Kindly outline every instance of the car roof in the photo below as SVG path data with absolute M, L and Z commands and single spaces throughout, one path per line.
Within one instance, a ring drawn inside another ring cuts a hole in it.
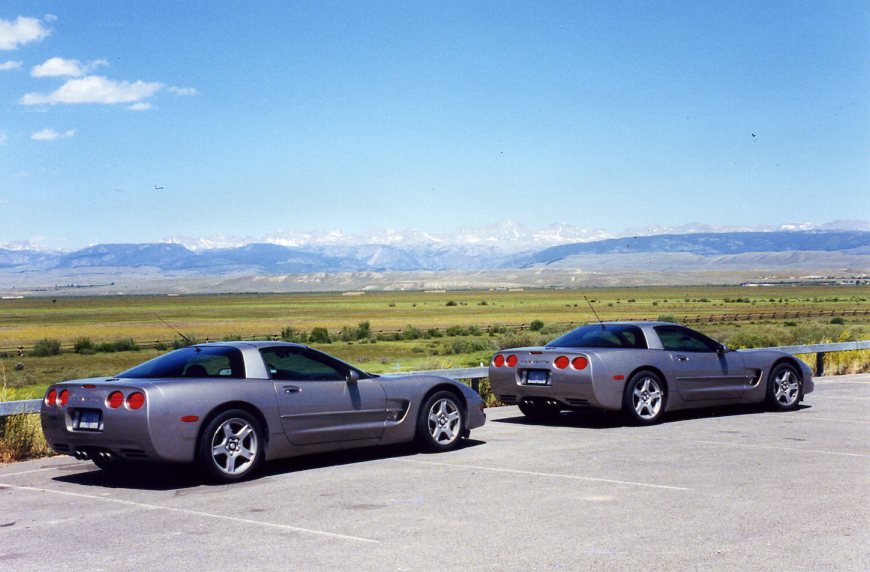
M 303 344 L 280 341 L 221 341 L 217 342 L 211 342 L 194 344 L 195 346 L 210 347 L 219 346 L 240 348 L 257 348 L 282 346 L 298 348 L 305 348 L 309 347 Z

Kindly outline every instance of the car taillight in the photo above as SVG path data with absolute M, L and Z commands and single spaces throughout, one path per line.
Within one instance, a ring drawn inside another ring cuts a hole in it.
M 107 406 L 113 409 L 117 409 L 123 404 L 124 398 L 123 393 L 119 391 L 112 391 L 108 396 L 106 400 Z
M 45 404 L 50 407 L 56 405 L 57 393 L 56 389 L 52 389 L 48 391 L 48 392 L 45 398 Z
M 588 359 L 584 356 L 578 356 L 573 359 L 571 363 L 573 368 L 577 370 L 581 370 L 585 369 L 588 365 Z
M 126 400 L 127 407 L 132 410 L 136 410 L 140 408 L 144 405 L 145 401 L 145 395 L 140 392 L 134 392 L 129 395 Z
M 499 354 L 497 354 L 493 359 L 493 365 L 500 368 L 500 367 L 504 366 L 505 362 L 505 359 L 503 355 Z
M 506 359 L 506 363 L 508 367 L 514 367 L 517 365 L 518 359 L 516 355 L 509 355 Z
M 565 356 L 558 356 L 554 361 L 555 367 L 559 369 L 563 369 L 567 368 L 570 362 L 569 358 Z
M 57 404 L 62 407 L 66 406 L 68 402 L 69 396 L 69 391 L 65 389 L 58 394 L 57 400 Z

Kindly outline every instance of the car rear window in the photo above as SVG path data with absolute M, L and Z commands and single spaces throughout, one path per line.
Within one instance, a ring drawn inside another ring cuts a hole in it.
M 625 325 L 608 325 L 595 324 L 580 327 L 548 343 L 547 347 L 582 348 L 609 348 L 642 349 L 647 349 L 646 339 L 641 329 L 637 326 Z
M 241 351 L 234 347 L 208 346 L 193 346 L 187 348 L 183 348 L 155 358 L 119 374 L 117 377 L 138 379 L 147 378 L 171 378 L 182 377 L 201 378 L 222 377 L 245 378 L 244 360 Z

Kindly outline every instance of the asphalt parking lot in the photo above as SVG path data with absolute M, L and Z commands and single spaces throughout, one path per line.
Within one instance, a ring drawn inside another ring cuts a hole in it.
M 110 478 L 89 464 L 65 456 L 0 466 L 0 570 L 278 569 L 371 570 L 641 569 L 870 570 L 870 375 L 821 378 L 798 412 L 775 414 L 752 408 L 729 408 L 680 414 L 655 427 L 626 427 L 615 415 L 571 414 L 550 425 L 528 424 L 514 406 L 488 410 L 488 422 L 459 450 L 444 454 L 422 454 L 410 447 L 373 449 L 274 463 L 255 481 L 226 486 L 203 486 L 183 468 L 144 465 L 134 472 Z

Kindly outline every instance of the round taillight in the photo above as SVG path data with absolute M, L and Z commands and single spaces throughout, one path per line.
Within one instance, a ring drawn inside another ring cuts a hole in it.
M 510 355 L 506 358 L 506 362 L 507 366 L 511 367 L 515 367 L 517 365 L 518 359 L 516 355 Z
M 57 401 L 58 405 L 62 407 L 66 406 L 68 402 L 69 396 L 69 391 L 65 389 L 58 394 Z
M 108 396 L 106 402 L 107 406 L 113 409 L 117 409 L 123 404 L 124 398 L 123 393 L 119 391 L 112 391 Z
M 504 356 L 500 354 L 497 354 L 493 359 L 493 364 L 495 367 L 499 367 L 499 368 L 504 366 L 505 360 Z
M 45 404 L 48 406 L 55 406 L 57 397 L 57 390 L 51 389 L 47 394 L 45 398 Z
M 126 402 L 128 408 L 134 410 L 141 408 L 145 402 L 145 395 L 140 392 L 134 392 L 127 397 Z
M 555 367 L 559 369 L 563 369 L 567 368 L 570 362 L 566 356 L 558 356 L 554 361 Z
M 588 365 L 588 359 L 584 356 L 578 356 L 573 359 L 571 363 L 573 368 L 577 370 L 581 370 L 585 369 Z

